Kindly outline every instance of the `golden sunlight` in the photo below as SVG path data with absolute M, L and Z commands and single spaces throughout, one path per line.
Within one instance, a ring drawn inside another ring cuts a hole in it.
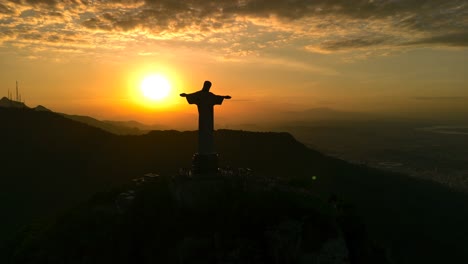
M 138 111 L 155 113 L 153 111 L 172 111 L 178 108 L 184 102 L 179 95 L 179 94 L 185 91 L 180 91 L 180 87 L 186 87 L 184 80 L 177 72 L 173 70 L 170 64 L 165 64 L 162 66 L 149 64 L 141 66 L 134 65 L 125 78 L 127 81 L 127 90 L 129 102 L 132 108 Z
M 165 98 L 168 96 L 171 89 L 171 86 L 168 80 L 164 77 L 160 75 L 152 75 L 145 77 L 141 83 L 140 88 L 141 86 L 141 91 L 144 97 L 151 100 L 160 100 Z

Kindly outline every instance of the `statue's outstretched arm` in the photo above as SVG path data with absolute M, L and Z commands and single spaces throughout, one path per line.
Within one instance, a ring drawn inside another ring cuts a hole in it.
M 188 95 L 185 93 L 181 93 L 180 96 L 182 97 L 186 97 Z
M 224 96 L 224 99 L 231 99 L 232 97 L 228 95 L 229 96 Z

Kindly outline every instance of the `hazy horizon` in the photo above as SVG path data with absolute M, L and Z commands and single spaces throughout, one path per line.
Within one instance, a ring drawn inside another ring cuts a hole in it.
M 40 104 L 55 111 L 112 120 L 134 120 L 151 124 L 163 119 L 181 126 L 196 115 L 196 109 L 177 95 L 183 92 L 192 92 L 200 89 L 205 79 L 213 82 L 212 93 L 230 95 L 234 98 L 216 109 L 217 120 L 224 124 L 274 121 L 281 112 L 298 112 L 325 107 L 341 111 L 403 116 L 448 116 L 468 113 L 467 28 L 465 1 L 387 1 L 383 0 L 351 2 L 335 1 L 300 1 L 290 2 L 253 0 L 235 1 L 70 1 L 41 0 L 37 1 L 9 1 L 0 3 L 0 97 L 15 89 L 15 81 L 19 81 L 21 95 L 31 107 Z M 163 75 L 171 85 L 169 96 L 159 101 L 152 101 L 142 95 L 139 84 L 150 74 Z
M 424 125 L 429 127 L 434 126 L 463 126 L 468 125 L 466 118 L 466 114 L 462 112 L 456 113 L 449 113 L 445 112 L 436 113 L 414 112 L 410 115 L 406 112 L 401 112 L 387 113 L 343 111 L 331 108 L 325 107 L 310 108 L 305 110 L 291 111 L 276 111 L 273 118 L 266 118 L 268 113 L 261 111 L 259 115 L 243 116 L 227 116 L 217 109 L 222 109 L 225 105 L 215 108 L 215 129 L 236 129 L 258 131 L 273 130 L 277 131 L 282 128 L 286 131 L 302 127 L 321 125 L 348 125 L 353 122 L 357 127 L 362 123 L 368 124 L 372 121 L 376 127 L 384 123 L 401 122 L 413 122 L 415 126 Z M 149 114 L 147 119 L 129 115 L 118 118 L 108 118 L 97 113 L 88 113 L 88 111 L 78 112 L 64 112 L 51 109 L 46 105 L 41 104 L 37 105 L 31 105 L 26 102 L 25 105 L 30 108 L 33 108 L 40 105 L 54 112 L 71 116 L 77 116 L 88 117 L 105 122 L 123 122 L 115 125 L 126 127 L 125 122 L 137 122 L 141 125 L 140 130 L 198 130 L 198 115 L 196 107 L 193 107 L 193 111 L 185 113 L 163 112 L 158 112 L 157 115 Z

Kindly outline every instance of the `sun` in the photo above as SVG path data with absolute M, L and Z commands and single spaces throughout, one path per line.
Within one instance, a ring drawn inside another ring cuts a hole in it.
M 161 100 L 165 98 L 169 95 L 171 88 L 171 86 L 168 80 L 164 77 L 160 75 L 152 75 L 145 77 L 142 81 L 140 86 L 142 94 L 145 98 L 156 101 L 157 100 Z

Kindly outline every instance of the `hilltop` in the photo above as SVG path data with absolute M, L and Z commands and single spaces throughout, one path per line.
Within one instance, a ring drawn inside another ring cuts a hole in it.
M 466 262 L 468 258 L 462 246 L 467 244 L 467 229 L 468 213 L 466 207 L 468 199 L 465 194 L 456 192 L 437 184 L 363 166 L 350 164 L 341 160 L 325 156 L 304 146 L 287 133 L 257 132 L 218 130 L 215 134 L 216 145 L 221 155 L 221 166 L 252 168 L 254 178 L 268 177 L 279 178 L 298 192 L 304 190 L 313 194 L 325 204 L 332 193 L 353 206 L 369 232 L 369 236 L 389 250 L 392 257 L 398 263 L 415 263 Z M 148 172 L 154 172 L 167 177 L 177 174 L 177 169 L 191 166 L 191 155 L 196 151 L 196 132 L 154 131 L 144 135 L 119 136 L 91 126 L 71 120 L 51 112 L 39 112 L 28 109 L 0 108 L 0 123 L 5 124 L 0 131 L 2 151 L 1 195 L 0 208 L 9 217 L 0 219 L 1 237 L 11 236 L 15 230 L 26 224 L 48 219 L 89 199 L 96 193 L 115 189 Z
M 139 135 L 147 133 L 148 131 L 156 128 L 160 128 L 160 126 L 148 126 L 135 121 L 129 121 L 125 122 L 121 121 L 106 121 L 108 120 L 101 121 L 97 119 L 87 116 L 77 115 L 71 115 L 63 113 L 56 113 L 65 117 L 106 131 L 118 135 Z M 29 109 L 40 112 L 53 112 L 53 111 L 41 105 L 31 108 L 24 104 L 26 103 L 8 99 L 7 97 L 3 97 L 0 101 L 0 108 L 15 109 Z
M 6 97 L 2 97 L 4 98 L 0 99 L 0 108 L 20 109 L 31 109 L 37 111 L 53 112 L 51 110 L 41 105 L 39 105 L 33 108 L 28 107 L 24 102 L 18 101 L 13 100 Z
M 22 102 L 14 101 L 7 98 L 8 97 L 2 97 L 4 98 L 0 99 L 0 107 L 5 108 L 29 108 Z

